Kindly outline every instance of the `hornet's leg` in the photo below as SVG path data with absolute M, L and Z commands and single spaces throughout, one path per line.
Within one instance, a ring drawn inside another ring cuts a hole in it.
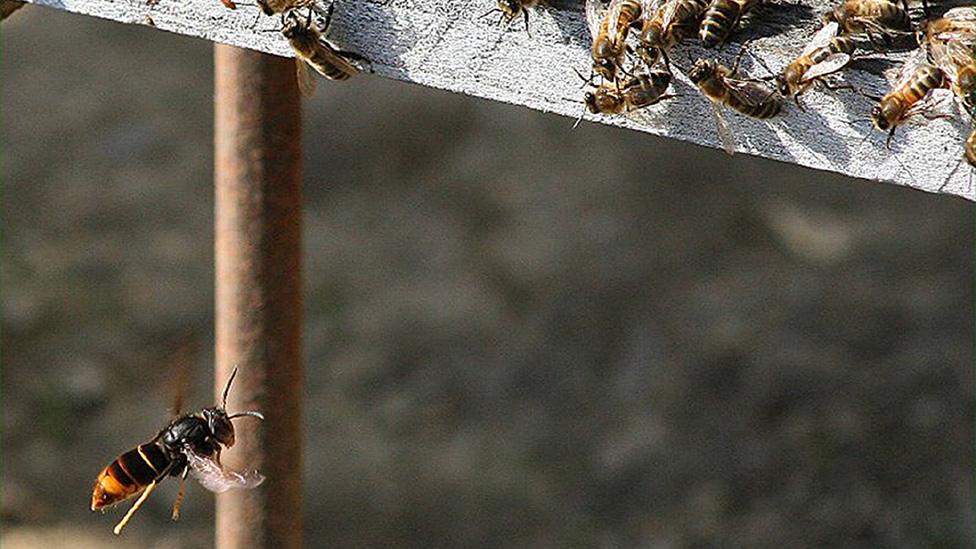
M 115 527 L 113 531 L 115 535 L 119 535 L 122 530 L 127 524 L 133 516 L 148 498 L 155 488 L 157 483 L 158 482 L 154 481 L 148 485 L 142 494 L 122 519 Z
M 179 489 L 172 509 L 171 520 L 175 521 L 180 519 L 180 509 L 185 493 L 185 483 L 188 473 L 189 468 L 186 467 L 181 475 Z

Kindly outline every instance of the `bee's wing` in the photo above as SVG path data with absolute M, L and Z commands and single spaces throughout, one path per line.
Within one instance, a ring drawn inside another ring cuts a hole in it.
M 947 11 L 943 14 L 943 18 L 961 23 L 976 23 L 976 7 L 968 6 L 958 6 Z
M 801 53 L 801 56 L 809 55 L 819 48 L 830 46 L 829 45 L 831 41 L 839 32 L 839 26 L 835 20 L 825 25 L 817 32 Z
M 753 106 L 761 104 L 775 97 L 775 91 L 764 86 L 752 80 L 741 80 L 733 78 L 725 78 L 725 83 L 729 89 L 730 93 L 734 95 L 742 102 Z
M 955 114 L 955 108 L 954 94 L 951 90 L 944 88 L 937 88 L 929 91 L 924 97 L 909 108 L 905 113 L 904 119 L 916 115 L 921 115 L 930 119 L 937 118 L 950 117 Z
M 955 83 L 958 79 L 958 72 L 959 68 L 974 62 L 974 53 L 961 42 L 947 42 L 943 47 L 937 48 L 933 48 L 933 55 L 936 62 L 940 68 L 945 73 L 949 80 Z
M 603 0 L 586 0 L 585 7 L 585 14 L 588 27 L 590 31 L 591 37 L 595 39 L 600 34 L 600 27 L 603 21 L 604 16 L 608 10 Z
M 662 28 L 666 29 L 674 23 L 678 12 L 678 7 L 680 4 L 680 0 L 667 0 L 666 3 L 661 6 L 662 14 Z
M 908 31 L 895 29 L 880 23 L 872 16 L 858 16 L 848 18 L 849 25 L 858 25 L 864 28 L 868 35 L 872 34 L 894 38 L 907 34 Z
M 300 58 L 295 58 L 296 70 L 296 78 L 300 92 L 305 96 L 311 96 L 315 93 L 317 85 L 317 81 L 310 71 L 306 62 Z
M 712 108 L 718 135 L 723 148 L 729 155 L 734 155 L 736 144 L 734 135 L 723 112 L 722 106 L 715 101 L 709 101 Z
M 810 67 L 804 74 L 801 80 L 807 82 L 816 78 L 839 71 L 850 62 L 851 56 L 845 53 L 836 53 L 829 56 L 821 62 Z
M 355 65 L 343 55 L 344 54 L 329 42 L 323 38 L 322 43 L 324 47 L 323 53 L 332 65 L 351 77 L 361 72 L 360 68 Z
M 907 59 L 898 71 L 896 79 L 892 88 L 899 88 L 906 84 L 912 77 L 918 68 L 927 62 L 927 53 L 924 48 L 918 48 L 914 54 Z
M 603 16 L 603 21 L 610 33 L 614 33 L 620 16 L 621 11 L 622 0 L 611 0 Z
M 959 42 L 971 46 L 976 44 L 976 23 L 974 23 L 974 27 L 971 29 L 957 29 L 936 34 L 933 39 L 936 41 L 945 43 L 948 42 Z
M 641 0 L 642 18 L 646 19 L 652 17 L 654 12 L 665 3 L 669 0 Z
M 252 489 L 263 483 L 265 477 L 256 471 L 249 471 L 242 473 L 223 470 L 217 462 L 209 457 L 200 455 L 188 448 L 184 448 L 183 452 L 190 467 L 191 475 L 205 488 L 216 493 L 222 493 L 232 489 Z

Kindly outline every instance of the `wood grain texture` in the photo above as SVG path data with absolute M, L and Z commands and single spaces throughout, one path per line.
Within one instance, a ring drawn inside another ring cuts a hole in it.
M 505 27 L 494 17 L 479 17 L 493 7 L 494 0 L 337 0 L 335 19 L 329 38 L 340 48 L 355 51 L 371 60 L 371 70 L 379 75 L 577 118 L 583 109 L 581 83 L 573 69 L 588 74 L 590 41 L 581 1 L 561 0 L 559 6 L 534 10 L 530 17 L 530 32 L 526 32 L 520 19 Z M 914 120 L 899 129 L 889 149 L 885 145 L 886 136 L 867 121 L 872 101 L 850 92 L 827 93 L 814 90 L 803 96 L 805 111 L 788 104 L 782 115 L 768 121 L 756 121 L 732 113 L 728 116 L 737 139 L 737 151 L 864 179 L 884 181 L 932 192 L 944 192 L 976 201 L 976 175 L 962 159 L 962 144 L 970 130 L 965 120 Z M 151 24 L 160 29 L 284 56 L 292 55 L 283 37 L 271 30 L 281 27 L 278 19 L 262 16 L 256 6 L 243 4 L 231 11 L 216 0 L 160 0 L 153 6 L 142 0 L 33 0 L 38 4 L 128 23 Z M 776 4 L 764 6 L 735 40 L 752 39 L 742 69 L 757 78 L 768 74 L 751 56 L 761 57 L 772 71 L 781 69 L 802 49 L 830 4 L 817 0 L 810 4 Z M 628 116 L 585 116 L 586 120 L 625 127 L 712 147 L 720 147 L 710 106 L 683 74 L 676 74 L 673 90 L 680 96 Z M 863 60 L 844 74 L 847 81 L 882 95 L 888 85 L 882 70 L 898 66 L 884 59 L 904 60 L 906 52 Z M 689 45 L 678 47 L 672 58 L 685 67 L 698 57 L 717 54 Z M 734 42 L 716 55 L 730 65 L 739 45 Z

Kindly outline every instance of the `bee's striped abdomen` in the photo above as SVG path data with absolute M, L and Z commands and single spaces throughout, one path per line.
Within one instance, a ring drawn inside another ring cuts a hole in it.
M 941 87 L 943 83 L 943 74 L 941 70 L 932 65 L 924 65 L 917 70 L 908 85 L 908 97 L 913 104 L 923 98 L 930 90 Z
M 704 47 L 709 48 L 714 47 L 723 42 L 732 31 L 741 13 L 740 5 L 733 0 L 716 0 L 707 8 L 702 21 L 700 31 L 700 38 Z
M 308 58 L 310 64 L 321 74 L 325 77 L 332 80 L 347 80 L 359 71 L 342 57 L 339 53 L 323 49 L 316 49 L 314 54 Z
M 146 443 L 121 455 L 100 473 L 93 488 L 91 509 L 95 510 L 121 502 L 138 493 L 148 485 L 168 473 L 171 461 L 158 445 L 154 443 Z
M 772 117 L 779 113 L 781 106 L 779 101 L 774 96 L 771 92 L 768 99 L 754 104 L 742 100 L 735 93 L 728 93 L 727 98 L 727 105 L 733 109 L 745 115 L 759 119 L 764 119 Z

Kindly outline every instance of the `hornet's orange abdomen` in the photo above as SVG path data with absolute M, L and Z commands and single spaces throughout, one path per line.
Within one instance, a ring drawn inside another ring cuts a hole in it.
M 100 473 L 93 488 L 91 506 L 93 511 L 121 502 L 137 494 L 154 481 L 158 480 L 169 472 L 172 461 L 156 443 L 151 442 L 142 445 L 121 455 Z

